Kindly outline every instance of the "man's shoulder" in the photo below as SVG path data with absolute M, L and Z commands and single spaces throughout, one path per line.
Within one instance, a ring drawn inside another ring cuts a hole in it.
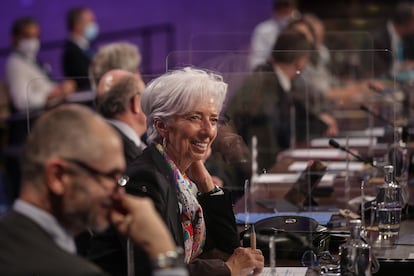
M 256 26 L 254 29 L 254 33 L 257 34 L 266 34 L 271 33 L 278 32 L 280 28 L 277 22 L 273 19 L 269 19 L 264 21 L 263 21 L 256 25 Z
M 21 66 L 21 65 L 26 63 L 22 57 L 18 54 L 14 52 L 13 52 L 9 54 L 6 60 L 6 69 L 10 67 L 17 66 Z
M 68 39 L 64 42 L 63 49 L 63 53 L 69 53 L 78 52 L 82 52 L 82 50 L 75 42 L 70 39 Z
M 101 275 L 100 269 L 87 261 L 75 255 L 69 253 L 57 246 L 50 236 L 33 221 L 25 216 L 13 211 L 11 211 L 0 218 L 0 244 L 3 244 L 0 248 L 0 275 L 25 275 L 38 273 L 40 275 L 70 275 L 81 275 L 85 274 L 92 275 Z

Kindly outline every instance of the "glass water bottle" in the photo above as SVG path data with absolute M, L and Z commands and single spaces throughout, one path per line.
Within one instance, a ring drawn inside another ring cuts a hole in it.
M 362 233 L 362 224 L 361 220 L 352 220 L 349 222 L 350 228 L 350 237 L 346 243 L 340 246 L 340 267 L 341 275 L 346 276 L 365 276 L 372 275 L 371 268 L 372 263 L 372 259 L 371 246 L 364 241 L 361 237 Z

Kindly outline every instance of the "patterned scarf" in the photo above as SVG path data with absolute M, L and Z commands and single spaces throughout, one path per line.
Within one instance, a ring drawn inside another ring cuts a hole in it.
M 181 173 L 173 161 L 166 153 L 163 147 L 159 143 L 155 146 L 162 155 L 163 155 L 173 172 L 177 195 L 181 210 L 181 220 L 184 236 L 185 263 L 188 263 L 202 252 L 202 248 L 205 242 L 206 232 L 202 209 L 195 195 L 197 191 L 195 184 L 184 174 Z

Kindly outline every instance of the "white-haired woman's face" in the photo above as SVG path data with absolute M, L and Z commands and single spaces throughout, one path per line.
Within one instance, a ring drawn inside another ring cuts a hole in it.
M 185 171 L 190 164 L 196 161 L 205 159 L 205 158 L 212 143 L 217 135 L 218 113 L 217 106 L 212 99 L 211 101 L 200 106 L 194 110 L 184 115 L 174 116 L 168 125 L 167 130 L 167 136 L 166 145 L 167 151 L 178 167 L 178 168 Z

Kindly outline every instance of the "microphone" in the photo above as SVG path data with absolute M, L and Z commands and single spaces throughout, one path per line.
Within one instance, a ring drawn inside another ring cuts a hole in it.
M 362 162 L 370 164 L 372 167 L 376 167 L 372 162 L 371 160 L 368 160 L 355 153 L 348 148 L 340 145 L 338 142 L 333 139 L 330 139 L 328 144 L 335 148 L 339 149 L 346 152 L 350 154 L 358 160 Z
M 395 127 L 394 123 L 391 122 L 380 115 L 374 112 L 370 109 L 364 105 L 362 105 L 361 104 L 360 109 L 366 112 L 372 116 L 389 125 L 394 128 Z

